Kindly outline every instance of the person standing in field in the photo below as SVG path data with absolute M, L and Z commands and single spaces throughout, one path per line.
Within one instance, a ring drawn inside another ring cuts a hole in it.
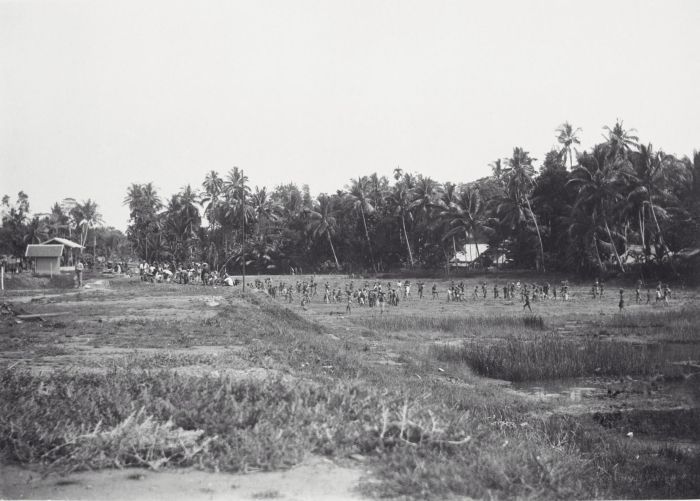
M 529 291 L 526 289 L 525 288 L 524 295 L 524 302 L 523 311 L 526 307 L 528 308 L 531 313 L 532 311 L 530 303 Z
M 82 287 L 82 276 L 84 268 L 84 266 L 82 260 L 78 260 L 75 266 L 75 271 L 77 283 L 78 288 Z
M 433 284 L 432 289 L 432 299 L 439 299 L 438 294 L 437 288 L 436 284 Z
M 635 290 L 635 298 L 636 304 L 640 304 L 641 302 L 641 296 L 640 287 L 638 284 L 637 287 Z
M 622 312 L 624 308 L 624 289 L 621 288 L 619 292 L 620 296 L 619 302 L 618 307 L 619 305 L 619 311 Z
M 670 296 L 671 290 L 667 283 L 665 286 L 664 284 L 663 295 L 663 300 L 665 305 L 668 305 L 668 300 Z

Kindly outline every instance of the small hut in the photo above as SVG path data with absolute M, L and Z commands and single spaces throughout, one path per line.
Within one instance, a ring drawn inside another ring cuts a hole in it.
M 76 253 L 80 250 L 85 248 L 85 247 L 71 240 L 59 237 L 55 237 L 41 243 L 45 245 L 59 244 L 64 245 L 64 253 L 62 257 L 61 265 L 65 267 L 66 266 L 72 266 L 76 261 Z
M 32 259 L 32 268 L 35 274 L 42 275 L 51 275 L 60 273 L 60 261 L 64 247 L 62 244 L 55 245 L 31 244 L 27 246 L 25 257 Z

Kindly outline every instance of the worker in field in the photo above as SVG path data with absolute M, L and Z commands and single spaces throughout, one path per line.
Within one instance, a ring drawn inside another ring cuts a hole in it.
M 75 266 L 75 270 L 77 285 L 78 288 L 82 287 L 83 283 L 82 282 L 82 278 L 84 267 L 82 260 L 78 260 Z
M 432 299 L 439 299 L 438 294 L 437 285 L 435 284 L 433 284 L 432 289 Z
M 524 297 L 524 303 L 523 310 L 527 307 L 531 313 L 532 309 L 530 303 L 530 296 L 529 292 L 526 287 L 523 293 Z
M 620 295 L 618 306 L 619 306 L 619 311 L 622 312 L 624 308 L 625 303 L 624 300 L 624 289 L 621 288 L 619 291 L 619 295 Z

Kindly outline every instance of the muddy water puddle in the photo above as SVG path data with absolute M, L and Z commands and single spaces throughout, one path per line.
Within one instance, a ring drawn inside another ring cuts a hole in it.
M 539 399 L 561 399 L 573 402 L 580 402 L 585 398 L 598 394 L 602 395 L 606 392 L 605 385 L 601 383 L 595 384 L 587 380 L 567 379 L 569 380 L 558 380 L 542 382 L 516 382 L 511 384 L 511 388 L 516 391 L 521 392 Z

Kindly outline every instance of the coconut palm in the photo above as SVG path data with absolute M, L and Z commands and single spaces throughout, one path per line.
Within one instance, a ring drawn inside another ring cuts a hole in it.
M 392 214 L 400 219 L 402 227 L 411 269 L 414 267 L 414 260 L 406 225 L 406 218 L 412 219 L 412 215 L 410 211 L 410 207 L 412 200 L 412 194 L 409 188 L 403 183 L 399 182 L 394 187 L 392 191 L 387 198 L 388 205 Z
M 348 204 L 354 210 L 360 213 L 363 224 L 366 239 L 368 246 L 372 268 L 376 273 L 377 270 L 366 220 L 366 216 L 372 214 L 375 209 L 371 203 L 369 198 L 370 188 L 369 180 L 366 175 L 352 180 L 347 193 L 345 196 Z
M 197 233 L 202 220 L 197 206 L 198 202 L 198 197 L 197 193 L 193 191 L 190 185 L 186 185 L 178 194 L 172 196 L 168 204 L 164 217 L 164 226 L 169 234 L 173 237 L 175 245 L 174 252 L 178 259 L 184 259 L 187 250 L 187 257 L 192 258 L 192 241 L 197 238 Z
M 556 129 L 557 135 L 557 141 L 562 145 L 558 155 L 565 161 L 568 155 L 570 166 L 573 171 L 573 145 L 579 145 L 580 141 L 578 134 L 583 130 L 579 128 L 574 129 L 572 125 L 567 121 Z
M 628 182 L 632 175 L 624 162 L 615 164 L 607 162 L 602 167 L 597 169 L 586 165 L 581 165 L 574 170 L 574 177 L 567 183 L 575 187 L 578 191 L 573 210 L 584 210 L 592 219 L 594 223 L 601 223 L 608 236 L 610 244 L 621 271 L 626 271 L 615 243 L 616 238 L 624 241 L 625 237 L 617 231 L 613 231 L 610 226 L 610 222 L 624 197 L 621 188 Z
M 144 250 L 142 255 L 148 262 L 149 258 L 149 239 L 153 232 L 158 229 L 160 223 L 157 213 L 163 206 L 162 202 L 152 182 L 144 184 L 139 184 L 133 183 L 128 187 L 126 196 L 122 204 L 129 206 L 130 212 L 130 218 L 132 222 L 127 233 L 130 239 L 136 242 L 137 249 Z
M 480 254 L 478 243 L 478 238 L 482 236 L 490 235 L 494 232 L 486 223 L 485 206 L 482 202 L 478 188 L 467 186 L 456 195 L 452 201 L 442 210 L 441 215 L 448 223 L 449 230 L 444 234 L 443 239 L 452 238 L 458 235 L 464 235 L 467 243 L 471 240 L 475 243 L 477 255 L 477 259 Z
M 627 197 L 629 207 L 636 212 L 641 240 L 647 257 L 650 253 L 647 246 L 651 243 L 645 239 L 646 229 L 646 214 L 648 213 L 656 228 L 656 236 L 659 250 L 668 252 L 659 220 L 670 218 L 665 206 L 678 203 L 672 189 L 668 189 L 670 184 L 685 185 L 689 179 L 687 169 L 683 163 L 672 155 L 668 155 L 660 151 L 654 151 L 653 145 L 639 145 L 638 152 L 633 152 L 630 157 L 635 175 L 631 177 L 631 190 Z M 661 253 L 657 251 L 657 257 L 661 258 Z
M 224 184 L 224 180 L 220 177 L 216 171 L 212 170 L 206 174 L 205 179 L 201 186 L 204 188 L 204 194 L 199 202 L 203 205 L 206 205 L 205 210 L 205 215 L 212 226 L 216 225 L 220 204 L 219 206 Z
M 335 216 L 338 210 L 336 202 L 336 198 L 324 194 L 318 195 L 317 202 L 313 208 L 306 208 L 304 212 L 307 220 L 306 228 L 314 240 L 321 238 L 326 238 L 330 246 L 336 266 L 336 270 L 340 270 L 340 266 L 332 239 L 337 229 L 337 222 Z
M 636 149 L 639 139 L 635 129 L 624 130 L 623 121 L 617 120 L 615 124 L 612 128 L 608 126 L 602 127 L 606 132 L 603 136 L 605 140 L 605 144 L 608 159 L 627 158 L 630 152 Z
M 233 167 L 228 173 L 223 185 L 223 193 L 225 194 L 226 204 L 225 216 L 228 220 L 239 221 L 242 228 L 241 251 L 241 259 L 243 291 L 245 292 L 246 266 L 246 228 L 254 221 L 255 211 L 250 199 L 251 192 L 248 183 L 248 179 L 243 170 L 237 167 Z
M 81 245 L 85 246 L 89 230 L 102 225 L 102 217 L 98 210 L 98 204 L 90 199 L 87 200 L 77 204 L 72 211 L 73 217 L 81 231 Z M 96 234 L 93 230 L 93 256 L 96 251 Z
M 531 158 L 528 152 L 519 147 L 515 147 L 511 156 L 507 161 L 507 167 L 503 170 L 506 187 L 507 196 L 502 202 L 500 212 L 513 222 L 515 217 L 519 219 L 523 216 L 528 217 L 532 220 L 537 234 L 540 250 L 540 267 L 545 271 L 543 242 L 536 216 L 532 209 L 529 196 L 535 184 L 534 177 L 535 172 L 532 164 L 535 159 Z
M 48 219 L 48 225 L 50 229 L 50 234 L 55 237 L 59 237 L 62 236 L 60 229 L 69 229 L 70 225 L 70 220 L 68 215 L 63 210 L 59 203 L 56 202 L 52 207 Z M 68 232 L 64 233 L 67 237 Z
M 425 176 L 419 175 L 412 191 L 413 193 L 412 200 L 410 208 L 427 219 L 432 210 L 438 207 L 440 197 L 442 190 L 440 184 L 429 177 Z

